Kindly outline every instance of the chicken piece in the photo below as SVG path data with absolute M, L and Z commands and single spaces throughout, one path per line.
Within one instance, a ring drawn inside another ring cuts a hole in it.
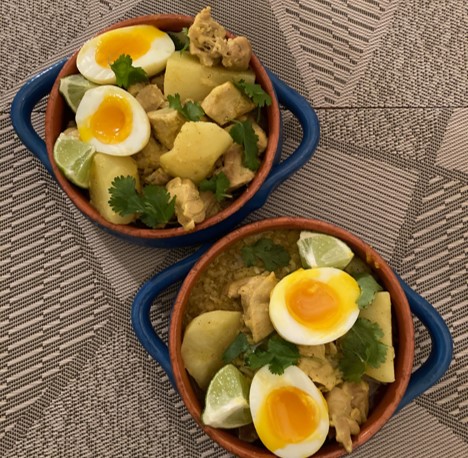
M 336 370 L 329 360 L 324 357 L 311 356 L 313 357 L 302 357 L 299 362 L 298 367 L 304 371 L 314 382 L 323 385 L 325 391 L 330 391 L 334 389 L 334 387 L 342 382 L 340 373 Z
M 157 85 L 163 94 L 164 92 L 164 81 L 165 73 L 163 72 L 151 78 L 150 83 L 153 84 Z
M 199 193 L 202 200 L 204 204 L 205 210 L 205 218 L 208 218 L 218 213 L 221 209 L 220 203 L 217 200 L 215 196 L 212 192 L 208 191 L 204 191 Z
M 274 329 L 270 319 L 268 310 L 271 291 L 278 282 L 274 273 L 272 272 L 246 278 L 246 281 L 239 280 L 235 282 L 236 286 L 232 287 L 232 283 L 228 289 L 228 293 L 229 297 L 235 297 L 240 296 L 244 314 L 244 321 L 246 325 L 252 333 L 253 342 L 256 343 L 268 336 Z M 235 289 L 237 285 L 237 292 Z
M 148 84 L 137 93 L 136 98 L 137 100 L 146 112 L 157 110 L 166 101 L 163 94 L 157 85 L 153 84 Z
M 127 91 L 134 97 L 136 97 L 141 90 L 149 84 L 145 82 L 138 82 L 140 83 L 135 83 L 128 87 Z
M 205 207 L 203 201 L 200 197 L 198 190 L 194 183 L 190 179 L 177 177 L 167 183 L 166 188 L 171 197 L 176 197 L 175 206 L 175 212 L 179 223 L 183 226 L 185 230 L 192 230 L 195 226 L 196 223 L 202 222 L 205 218 Z
M 227 68 L 235 70 L 244 70 L 248 69 L 250 61 L 252 54 L 252 49 L 249 41 L 245 36 L 240 36 L 232 39 L 228 39 L 226 45 L 222 60 L 222 65 Z
M 160 156 L 168 150 L 151 136 L 146 146 L 139 152 L 133 156 L 137 163 L 138 170 L 143 177 L 147 176 L 154 172 L 160 165 Z
M 197 14 L 193 23 L 188 32 L 188 36 L 190 40 L 189 53 L 198 57 L 202 65 L 211 67 L 219 64 L 226 51 L 227 43 L 225 38 L 226 34 L 226 30 L 217 22 L 211 16 L 211 7 L 206 7 Z
M 239 91 L 233 83 L 229 81 L 213 88 L 209 94 L 204 99 L 201 104 L 201 106 L 207 115 L 217 123 L 222 126 L 243 115 L 253 110 L 256 106 L 252 101 L 252 100 Z
M 143 179 L 146 184 L 151 184 L 160 186 L 164 186 L 173 178 L 165 172 L 161 167 L 159 167 L 150 174 L 144 177 Z
M 363 414 L 366 407 L 363 401 L 364 396 L 368 396 L 368 392 L 369 388 L 366 382 L 362 381 L 359 383 L 344 382 L 342 386 L 337 386 L 325 395 L 329 410 L 330 425 L 335 428 L 337 442 L 341 443 L 349 454 L 352 450 L 352 442 L 351 435 L 357 435 L 360 431 L 360 425 L 364 422 L 367 417 L 367 411 Z M 368 399 L 367 401 L 367 409 L 368 407 Z
M 250 182 L 255 176 L 255 172 L 243 166 L 243 151 L 242 146 L 235 143 L 234 142 L 224 155 L 224 165 L 220 170 L 224 173 L 229 180 L 230 184 L 229 191 L 232 191 Z
M 154 135 L 158 141 L 164 145 L 168 150 L 172 149 L 174 145 L 174 141 L 182 126 L 186 122 L 185 118 L 172 108 L 163 108 L 158 110 L 148 112 L 147 114 L 151 124 Z
M 312 358 L 313 357 L 323 359 L 325 358 L 325 346 L 324 344 L 322 345 L 298 345 L 298 348 L 301 356 Z

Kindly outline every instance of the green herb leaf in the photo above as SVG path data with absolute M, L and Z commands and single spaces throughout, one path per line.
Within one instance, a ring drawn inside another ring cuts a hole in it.
M 256 264 L 257 259 L 263 262 L 266 270 L 273 271 L 280 267 L 287 266 L 290 260 L 290 256 L 287 250 L 283 246 L 276 244 L 269 238 L 261 238 L 254 243 L 254 244 L 242 247 L 241 251 L 241 255 L 245 265 L 248 267 L 252 266 Z
M 343 374 L 345 380 L 357 382 L 361 379 L 365 371 L 368 366 L 378 367 L 385 362 L 388 347 L 379 340 L 383 337 L 383 332 L 379 325 L 363 318 L 358 318 L 354 325 L 343 337 L 338 340 L 338 345 L 341 352 L 341 358 L 339 362 L 339 366 Z
M 231 362 L 243 353 L 247 352 L 251 347 L 245 334 L 239 333 L 232 343 L 228 347 L 223 354 L 222 359 L 227 364 Z
M 236 87 L 254 102 L 256 106 L 261 107 L 268 106 L 272 104 L 272 100 L 268 93 L 266 93 L 260 85 L 255 83 L 247 83 L 243 79 L 238 82 L 234 83 Z
M 374 277 L 368 273 L 362 273 L 355 276 L 355 278 L 361 290 L 361 293 L 358 299 L 357 303 L 360 309 L 366 308 L 373 302 L 376 292 L 384 290 L 383 289 L 380 284 L 378 284 Z
M 133 67 L 132 62 L 132 58 L 128 55 L 122 55 L 115 61 L 110 66 L 116 76 L 116 84 L 120 87 L 126 89 L 133 84 L 140 82 L 148 82 L 148 77 L 144 69 L 140 67 Z
M 180 99 L 180 95 L 178 93 L 174 95 L 168 95 L 167 97 L 170 107 L 176 110 L 185 118 L 190 121 L 199 121 L 203 117 L 205 113 L 201 106 L 199 102 L 194 102 L 188 101 L 184 104 L 182 104 Z
M 114 179 L 109 189 L 110 195 L 109 204 L 114 211 L 122 216 L 136 213 L 141 221 L 148 226 L 152 228 L 163 226 L 173 217 L 175 209 L 175 197 L 171 199 L 170 195 L 164 187 L 152 185 L 145 186 L 141 195 L 136 191 L 136 183 L 134 178 L 130 176 L 121 176 Z
M 189 28 L 185 27 L 179 32 L 168 32 L 169 35 L 173 42 L 174 42 L 175 48 L 177 51 L 181 51 L 181 53 L 185 52 L 189 48 L 190 40 L 188 36 L 188 29 Z
M 200 191 L 210 191 L 214 193 L 217 201 L 222 201 L 223 199 L 233 197 L 229 194 L 227 194 L 227 190 L 228 190 L 230 186 L 230 182 L 226 175 L 222 172 L 208 179 L 202 180 L 199 185 Z
M 243 147 L 244 153 L 243 162 L 244 166 L 253 171 L 259 170 L 260 162 L 258 156 L 258 146 L 257 148 L 258 137 L 253 128 L 250 119 L 242 122 L 236 122 L 229 132 L 234 141 L 235 142 Z

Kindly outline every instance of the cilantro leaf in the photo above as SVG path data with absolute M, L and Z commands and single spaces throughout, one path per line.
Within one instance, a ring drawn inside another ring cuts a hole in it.
M 343 337 L 338 340 L 338 345 L 341 351 L 341 358 L 339 362 L 339 366 L 343 374 L 345 380 L 357 382 L 360 380 L 368 366 L 378 367 L 385 362 L 388 347 L 379 340 L 383 337 L 383 332 L 379 325 L 363 318 L 358 318 L 356 322 L 353 326 Z
M 131 56 L 122 54 L 118 59 L 113 62 L 110 66 L 116 76 L 116 84 L 120 87 L 122 87 L 126 89 L 133 84 L 140 82 L 148 82 L 148 77 L 145 70 L 140 67 L 133 67 L 132 62 L 133 62 Z
M 200 191 L 210 191 L 214 193 L 217 201 L 221 201 L 225 198 L 229 198 L 233 196 L 227 194 L 227 190 L 228 190 L 230 186 L 230 182 L 226 175 L 222 172 L 208 179 L 202 180 L 199 185 Z
M 148 226 L 153 228 L 163 226 L 171 219 L 174 214 L 175 208 L 175 197 L 171 200 L 170 195 L 164 187 L 152 185 L 145 186 L 141 195 L 136 190 L 136 183 L 135 178 L 128 176 L 121 176 L 114 179 L 109 190 L 110 195 L 109 204 L 114 211 L 122 216 L 136 213 L 141 221 Z
M 177 51 L 181 51 L 181 53 L 185 52 L 189 48 L 190 40 L 188 36 L 188 29 L 189 28 L 185 27 L 179 32 L 168 32 L 169 35 L 173 42 L 174 42 L 175 48 Z
M 264 91 L 262 87 L 258 84 L 254 83 L 248 83 L 242 79 L 238 82 L 234 82 L 235 86 L 255 103 L 255 105 L 259 107 L 270 106 L 272 102 L 270 95 Z
M 382 288 L 371 274 L 367 273 L 363 273 L 355 276 L 355 278 L 361 290 L 357 303 L 360 309 L 367 308 L 373 301 L 376 292 L 382 291 Z
M 236 122 L 229 132 L 235 143 L 239 144 L 243 146 L 244 152 L 243 162 L 244 166 L 253 171 L 255 171 L 259 168 L 260 164 L 258 157 L 258 146 L 257 148 L 258 137 L 253 128 L 250 119 L 242 122 Z
M 228 347 L 225 351 L 222 356 L 223 361 L 227 364 L 231 362 L 243 353 L 247 352 L 251 347 L 249 343 L 245 334 L 239 333 L 232 343 Z
M 254 243 L 254 244 L 242 247 L 241 252 L 241 256 L 246 266 L 249 267 L 255 265 L 257 259 L 263 262 L 266 270 L 273 271 L 280 267 L 288 265 L 290 258 L 288 251 L 282 246 L 274 243 L 271 239 L 265 238 L 261 238 Z
M 170 107 L 176 110 L 185 118 L 190 121 L 199 121 L 203 117 L 205 113 L 201 106 L 199 102 L 188 101 L 184 104 L 181 103 L 180 96 L 177 92 L 175 95 L 168 95 L 167 97 Z

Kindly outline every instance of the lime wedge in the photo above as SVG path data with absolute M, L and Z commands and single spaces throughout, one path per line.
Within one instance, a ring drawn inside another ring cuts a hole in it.
M 341 240 L 335 237 L 325 234 L 306 231 L 302 231 L 299 239 L 297 243 L 302 262 L 304 268 L 325 267 L 331 267 L 344 269 L 355 255 L 350 248 Z
M 58 167 L 67 178 L 73 183 L 80 187 L 88 189 L 89 185 L 89 176 L 90 168 L 95 150 L 93 146 L 79 140 L 72 136 L 61 133 L 54 146 L 54 158 Z
M 93 88 L 98 86 L 85 78 L 80 74 L 74 74 L 60 79 L 59 91 L 64 97 L 67 103 L 74 112 L 76 113 L 79 104 L 83 96 L 86 91 Z
M 252 420 L 248 399 L 249 395 L 250 382 L 233 364 L 228 364 L 220 369 L 215 375 L 210 383 L 206 394 L 205 407 L 201 418 L 204 424 L 213 427 L 229 429 L 235 428 L 249 424 Z

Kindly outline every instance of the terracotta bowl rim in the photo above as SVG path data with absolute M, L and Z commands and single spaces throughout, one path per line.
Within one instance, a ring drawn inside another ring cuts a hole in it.
M 80 47 L 65 63 L 58 75 L 50 92 L 45 115 L 45 140 L 47 151 L 53 174 L 61 187 L 73 203 L 81 212 L 106 231 L 126 237 L 150 241 L 154 240 L 175 239 L 211 228 L 224 221 L 237 212 L 250 200 L 254 197 L 268 176 L 275 161 L 277 149 L 280 145 L 281 119 L 279 105 L 272 82 L 265 69 L 256 55 L 252 54 L 250 65 L 256 75 L 256 80 L 268 92 L 272 99 L 272 104 L 266 108 L 268 124 L 268 146 L 264 153 L 261 165 L 254 178 L 243 192 L 227 207 L 220 212 L 199 224 L 191 231 L 187 231 L 180 227 L 160 229 L 154 229 L 125 225 L 113 224 L 104 219 L 90 203 L 85 193 L 66 179 L 55 163 L 53 156 L 53 147 L 57 136 L 54 131 L 54 119 L 57 106 L 64 115 L 68 109 L 59 91 L 60 78 L 76 72 L 76 58 Z M 147 23 L 151 23 L 165 30 L 177 30 L 189 25 L 195 20 L 192 16 L 176 14 L 153 14 L 122 20 L 102 29 L 92 36 L 96 36 L 106 31 L 122 27 Z M 233 33 L 227 31 L 227 37 L 235 37 Z
M 367 261 L 382 282 L 385 290 L 391 293 L 393 316 L 398 328 L 397 335 L 399 340 L 395 358 L 396 381 L 386 387 L 381 399 L 375 407 L 358 435 L 353 437 L 353 450 L 367 441 L 379 431 L 395 412 L 405 392 L 412 373 L 414 354 L 414 329 L 411 311 L 405 294 L 394 272 L 385 260 L 368 244 L 347 230 L 331 223 L 315 219 L 298 217 L 279 217 L 254 222 L 243 226 L 231 232 L 220 239 L 203 254 L 187 275 L 180 288 L 173 305 L 169 331 L 169 354 L 177 388 L 188 410 L 197 423 L 213 440 L 230 452 L 242 457 L 265 458 L 275 456 L 266 450 L 261 452 L 259 448 L 241 441 L 226 431 L 205 426 L 200 421 L 201 408 L 183 364 L 180 352 L 183 316 L 190 292 L 194 284 L 207 266 L 217 255 L 237 241 L 246 236 L 265 231 L 283 229 L 306 229 L 327 233 L 340 238 L 350 245 L 353 250 Z M 332 445 L 323 448 L 312 456 L 319 458 L 336 458 L 347 454 L 345 450 L 338 445 Z

